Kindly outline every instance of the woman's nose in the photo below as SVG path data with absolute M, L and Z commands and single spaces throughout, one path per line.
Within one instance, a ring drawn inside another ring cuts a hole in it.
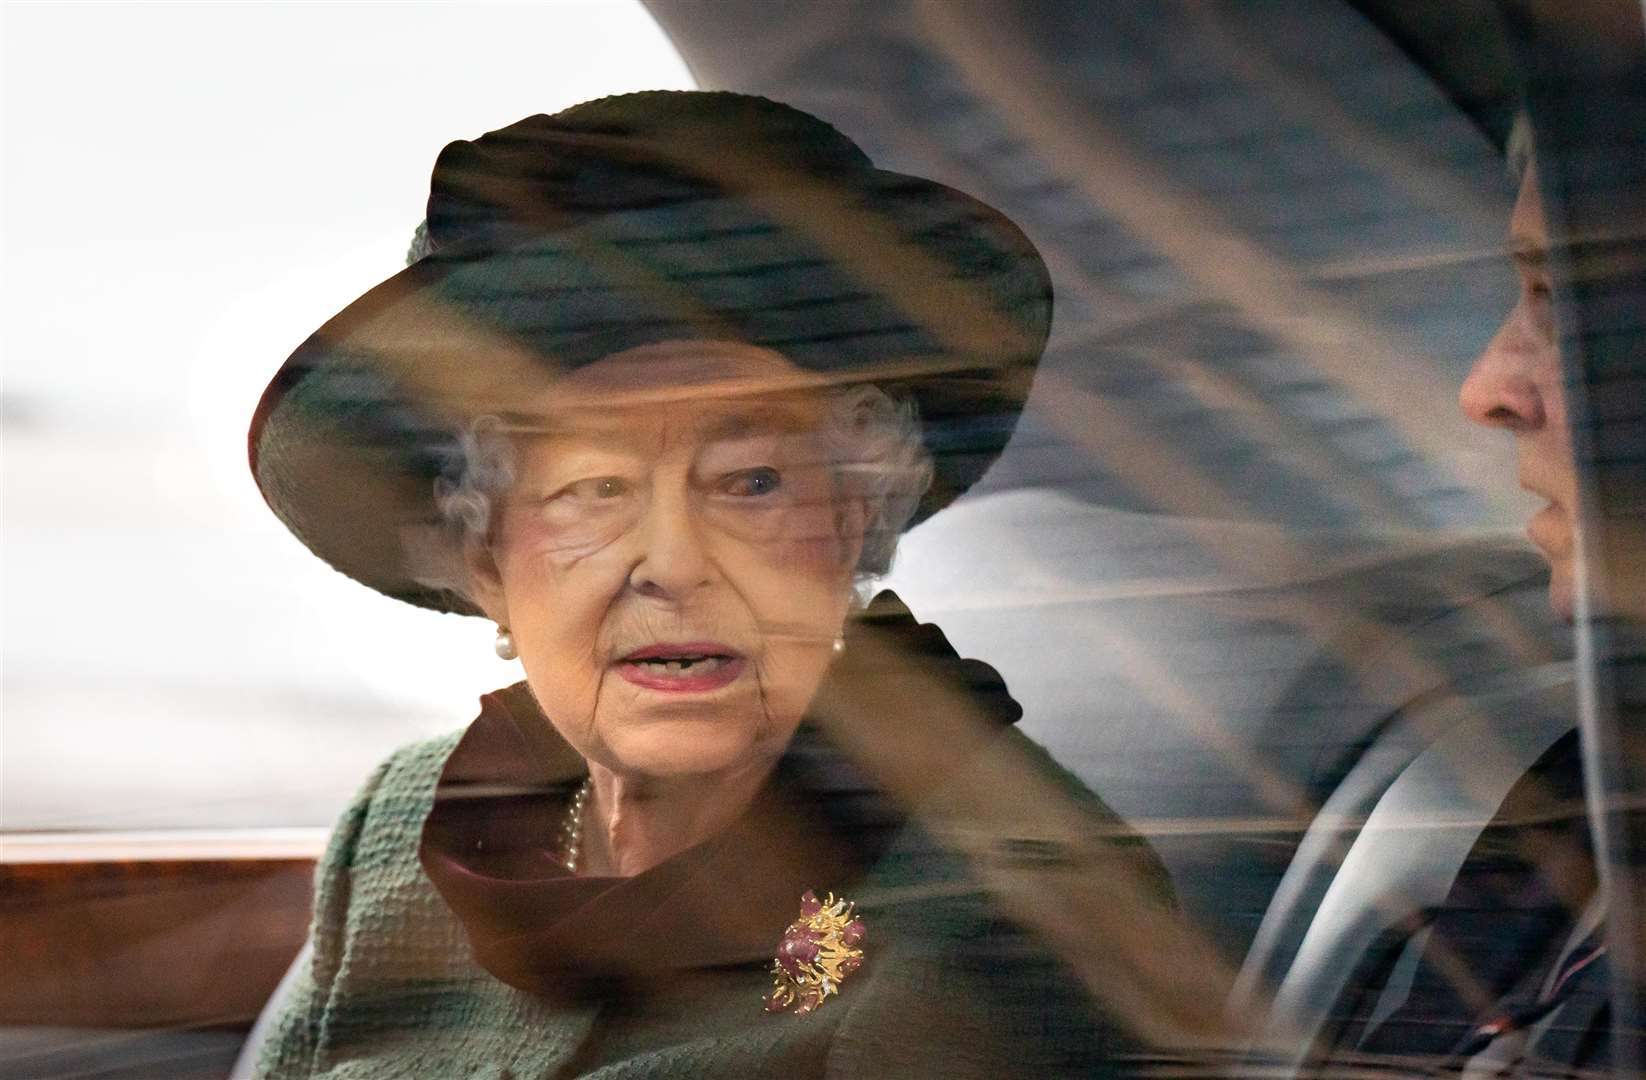
M 687 492 L 656 492 L 638 526 L 639 547 L 637 560 L 630 574 L 630 585 L 644 595 L 673 600 L 682 600 L 710 581 L 713 571 L 701 526 Z
M 1534 337 L 1523 324 L 1525 313 L 1517 307 L 1474 363 L 1462 385 L 1459 396 L 1460 407 L 1469 419 L 1479 424 L 1515 431 L 1531 430 L 1542 426 L 1546 419 L 1544 403 L 1536 381 L 1538 362 Z

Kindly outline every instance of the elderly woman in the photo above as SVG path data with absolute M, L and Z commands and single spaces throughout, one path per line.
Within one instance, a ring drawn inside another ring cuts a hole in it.
M 312 550 L 347 575 L 402 601 L 493 620 L 499 657 L 522 663 L 526 681 L 488 696 L 466 732 L 399 751 L 377 771 L 341 822 L 320 868 L 310 959 L 262 1053 L 266 1076 L 971 1075 L 1097 1067 L 1116 1058 L 1118 1027 L 1038 938 L 1000 916 L 962 858 L 919 824 L 919 805 L 955 805 L 950 788 L 972 760 L 1025 759 L 1065 795 L 1123 871 L 1156 888 L 1159 868 L 1093 798 L 1008 727 L 1019 712 L 991 668 L 961 659 L 887 593 L 865 607 L 857 590 L 889 566 L 898 534 L 966 489 L 1000 451 L 1020 407 L 1050 321 L 1050 283 L 1032 245 L 998 212 L 945 186 L 876 169 L 853 143 L 814 117 L 762 99 L 711 93 L 649 93 L 602 99 L 445 148 L 409 265 L 321 328 L 278 372 L 252 423 L 252 468 L 269 505 Z

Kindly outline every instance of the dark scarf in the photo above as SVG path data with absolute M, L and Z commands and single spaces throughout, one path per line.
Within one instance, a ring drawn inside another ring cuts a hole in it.
M 570 875 L 558 864 L 557 838 L 570 798 L 587 774 L 585 764 L 542 715 L 523 682 L 481 698 L 482 708 L 445 765 L 419 851 L 424 870 L 467 931 L 476 961 L 494 976 L 518 988 L 546 995 L 587 991 L 591 984 L 644 982 L 676 972 L 768 961 L 807 889 L 848 896 L 905 821 L 903 813 L 813 727 L 803 724 L 753 805 L 725 831 L 629 879 Z M 893 593 L 877 596 L 860 619 L 896 637 L 899 648 L 941 669 L 1004 727 L 1022 715 L 996 671 L 981 662 L 959 658 L 937 627 L 917 623 Z M 865 678 L 852 667 L 850 638 L 845 656 L 829 678 Z

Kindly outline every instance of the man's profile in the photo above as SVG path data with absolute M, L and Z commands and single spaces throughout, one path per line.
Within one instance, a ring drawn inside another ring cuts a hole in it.
M 1587 817 L 1576 721 L 1518 778 L 1476 840 L 1442 905 L 1418 913 L 1383 968 L 1357 986 L 1360 999 L 1338 1048 L 1406 1061 L 1425 1060 L 1466 1076 L 1545 1075 L 1545 1070 L 1604 1069 L 1609 1061 L 1610 1019 L 1604 926 L 1606 914 Z M 1508 232 L 1519 284 L 1517 300 L 1460 387 L 1460 406 L 1470 420 L 1511 435 L 1519 485 L 1545 502 L 1526 522 L 1527 536 L 1549 566 L 1548 603 L 1554 616 L 1570 623 L 1578 606 L 1577 542 L 1578 470 L 1573 453 L 1548 251 L 1551 239 L 1534 161 L 1523 151 L 1527 128 L 1521 123 L 1509 149 L 1519 184 Z

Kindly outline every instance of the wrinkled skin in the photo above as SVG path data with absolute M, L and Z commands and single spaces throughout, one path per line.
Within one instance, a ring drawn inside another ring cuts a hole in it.
M 654 862 L 735 815 L 790 740 L 833 657 L 833 645 L 848 612 L 864 520 L 861 501 L 844 495 L 817 436 L 823 399 L 808 377 L 776 354 L 744 348 L 685 344 L 613 355 L 559 379 L 529 433 L 515 436 L 517 468 L 513 490 L 493 518 L 490 544 L 469 553 L 474 592 L 486 612 L 512 634 L 530 686 L 555 729 L 590 763 L 595 823 L 606 825 L 609 855 L 621 846 L 624 805 L 670 805 L 663 822 L 644 822 L 632 838 L 650 854 L 629 859 L 628 870 Z M 636 685 L 627 656 L 660 645 L 714 642 L 736 658 L 731 682 L 696 692 Z M 628 798 L 659 791 L 681 794 L 679 799 Z

